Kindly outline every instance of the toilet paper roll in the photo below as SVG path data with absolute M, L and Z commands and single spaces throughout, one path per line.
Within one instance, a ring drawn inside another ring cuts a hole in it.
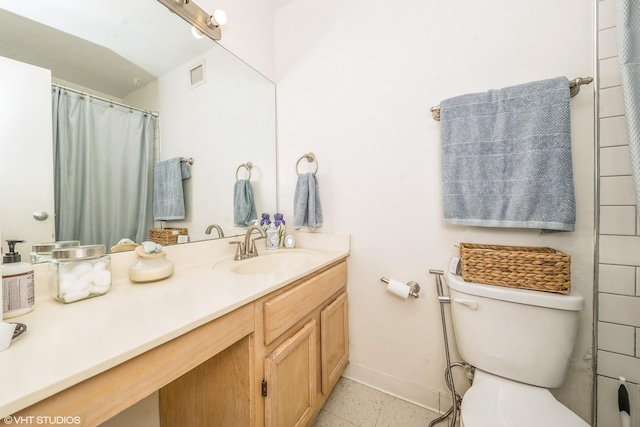
M 408 298 L 411 288 L 404 283 L 401 282 L 394 279 L 390 279 L 387 288 L 388 291 L 404 299 Z

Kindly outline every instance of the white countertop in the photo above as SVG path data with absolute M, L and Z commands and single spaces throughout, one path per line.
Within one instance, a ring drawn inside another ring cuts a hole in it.
M 194 329 L 288 284 L 349 254 L 349 236 L 339 234 L 301 233 L 295 236 L 299 245 L 313 250 L 314 266 L 310 269 L 291 265 L 276 273 L 256 275 L 235 275 L 224 269 L 214 269 L 213 265 L 221 260 L 232 258 L 234 248 L 224 239 L 166 247 L 167 258 L 175 262 L 175 271 L 171 277 L 157 282 L 136 284 L 128 280 L 128 269 L 136 260 L 134 253 L 112 254 L 113 285 L 106 295 L 69 304 L 59 303 L 46 293 L 46 274 L 40 264 L 36 270 L 36 301 L 33 312 L 6 321 L 25 323 L 28 331 L 12 342 L 11 346 L 0 354 L 0 417 L 5 417 Z M 267 256 L 269 251 L 262 248 L 259 252 Z

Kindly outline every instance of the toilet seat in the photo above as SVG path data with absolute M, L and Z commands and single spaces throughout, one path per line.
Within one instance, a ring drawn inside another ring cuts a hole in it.
M 462 427 L 590 427 L 587 423 L 555 399 L 548 389 L 520 383 L 484 372 L 476 369 L 473 385 L 464 395 L 461 408 Z

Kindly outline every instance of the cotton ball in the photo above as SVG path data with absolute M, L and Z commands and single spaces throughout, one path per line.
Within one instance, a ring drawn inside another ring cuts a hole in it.
M 70 273 L 64 273 L 59 275 L 59 280 L 61 281 L 69 279 L 77 280 L 77 276 L 74 275 Z
M 72 274 L 76 275 L 78 277 L 82 276 L 82 275 L 91 271 L 92 269 L 92 265 L 90 262 L 84 261 L 85 262 L 80 262 L 75 265 L 72 270 Z
M 109 291 L 110 287 L 109 285 L 103 286 L 98 286 L 94 285 L 91 290 L 92 295 L 93 294 L 97 294 L 101 295 L 104 294 Z
M 75 292 L 78 288 L 78 281 L 76 277 L 72 275 L 66 275 L 66 277 L 60 279 L 59 284 L 59 293 L 64 294 L 68 292 Z
M 61 298 L 64 302 L 68 303 L 76 301 L 87 298 L 89 295 L 89 291 L 87 288 L 87 290 L 75 292 L 68 292 Z
M 93 265 L 92 270 L 93 272 L 97 272 L 106 270 L 107 264 L 106 262 L 102 261 L 98 261 Z
M 80 291 L 89 290 L 93 283 L 95 276 L 95 274 L 91 272 L 87 272 L 79 277 L 78 280 L 78 287 L 75 291 Z
M 75 265 L 72 263 L 60 263 L 58 269 L 59 267 L 59 273 L 58 273 L 60 276 L 64 275 L 73 274 L 73 269 Z
M 111 283 L 111 273 L 107 270 L 102 270 L 97 272 L 93 273 L 93 280 L 94 286 L 99 287 L 109 287 Z

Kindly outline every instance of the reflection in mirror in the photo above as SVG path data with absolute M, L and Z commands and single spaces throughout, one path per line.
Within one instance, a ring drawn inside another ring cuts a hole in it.
M 191 26 L 158 2 L 132 2 L 124 0 L 101 0 L 74 4 L 73 8 L 64 7 L 61 1 L 12 2 L 0 10 L 0 67 L 2 98 L 0 102 L 0 139 L 13 142 L 1 145 L 0 170 L 16 180 L 0 184 L 0 231 L 2 239 L 19 238 L 28 240 L 29 245 L 53 240 L 54 214 L 39 222 L 32 215 L 37 211 L 53 212 L 51 82 L 116 102 L 159 113 L 154 135 L 154 161 L 183 157 L 194 158 L 190 179 L 184 181 L 185 219 L 178 221 L 154 222 L 151 227 L 187 229 L 190 241 L 219 237 L 216 232 L 207 234 L 208 225 L 218 225 L 226 237 L 241 234 L 245 231 L 234 226 L 233 193 L 238 165 L 252 162 L 251 180 L 257 212 L 276 211 L 275 94 L 274 84 L 209 38 L 198 40 L 191 35 Z M 121 203 L 121 214 L 126 215 L 131 211 L 125 198 Z M 88 223 L 88 218 L 80 216 L 76 221 Z M 91 227 L 105 226 L 95 220 Z M 200 79 L 192 81 L 196 69 Z M 81 241 L 86 244 L 108 242 Z

